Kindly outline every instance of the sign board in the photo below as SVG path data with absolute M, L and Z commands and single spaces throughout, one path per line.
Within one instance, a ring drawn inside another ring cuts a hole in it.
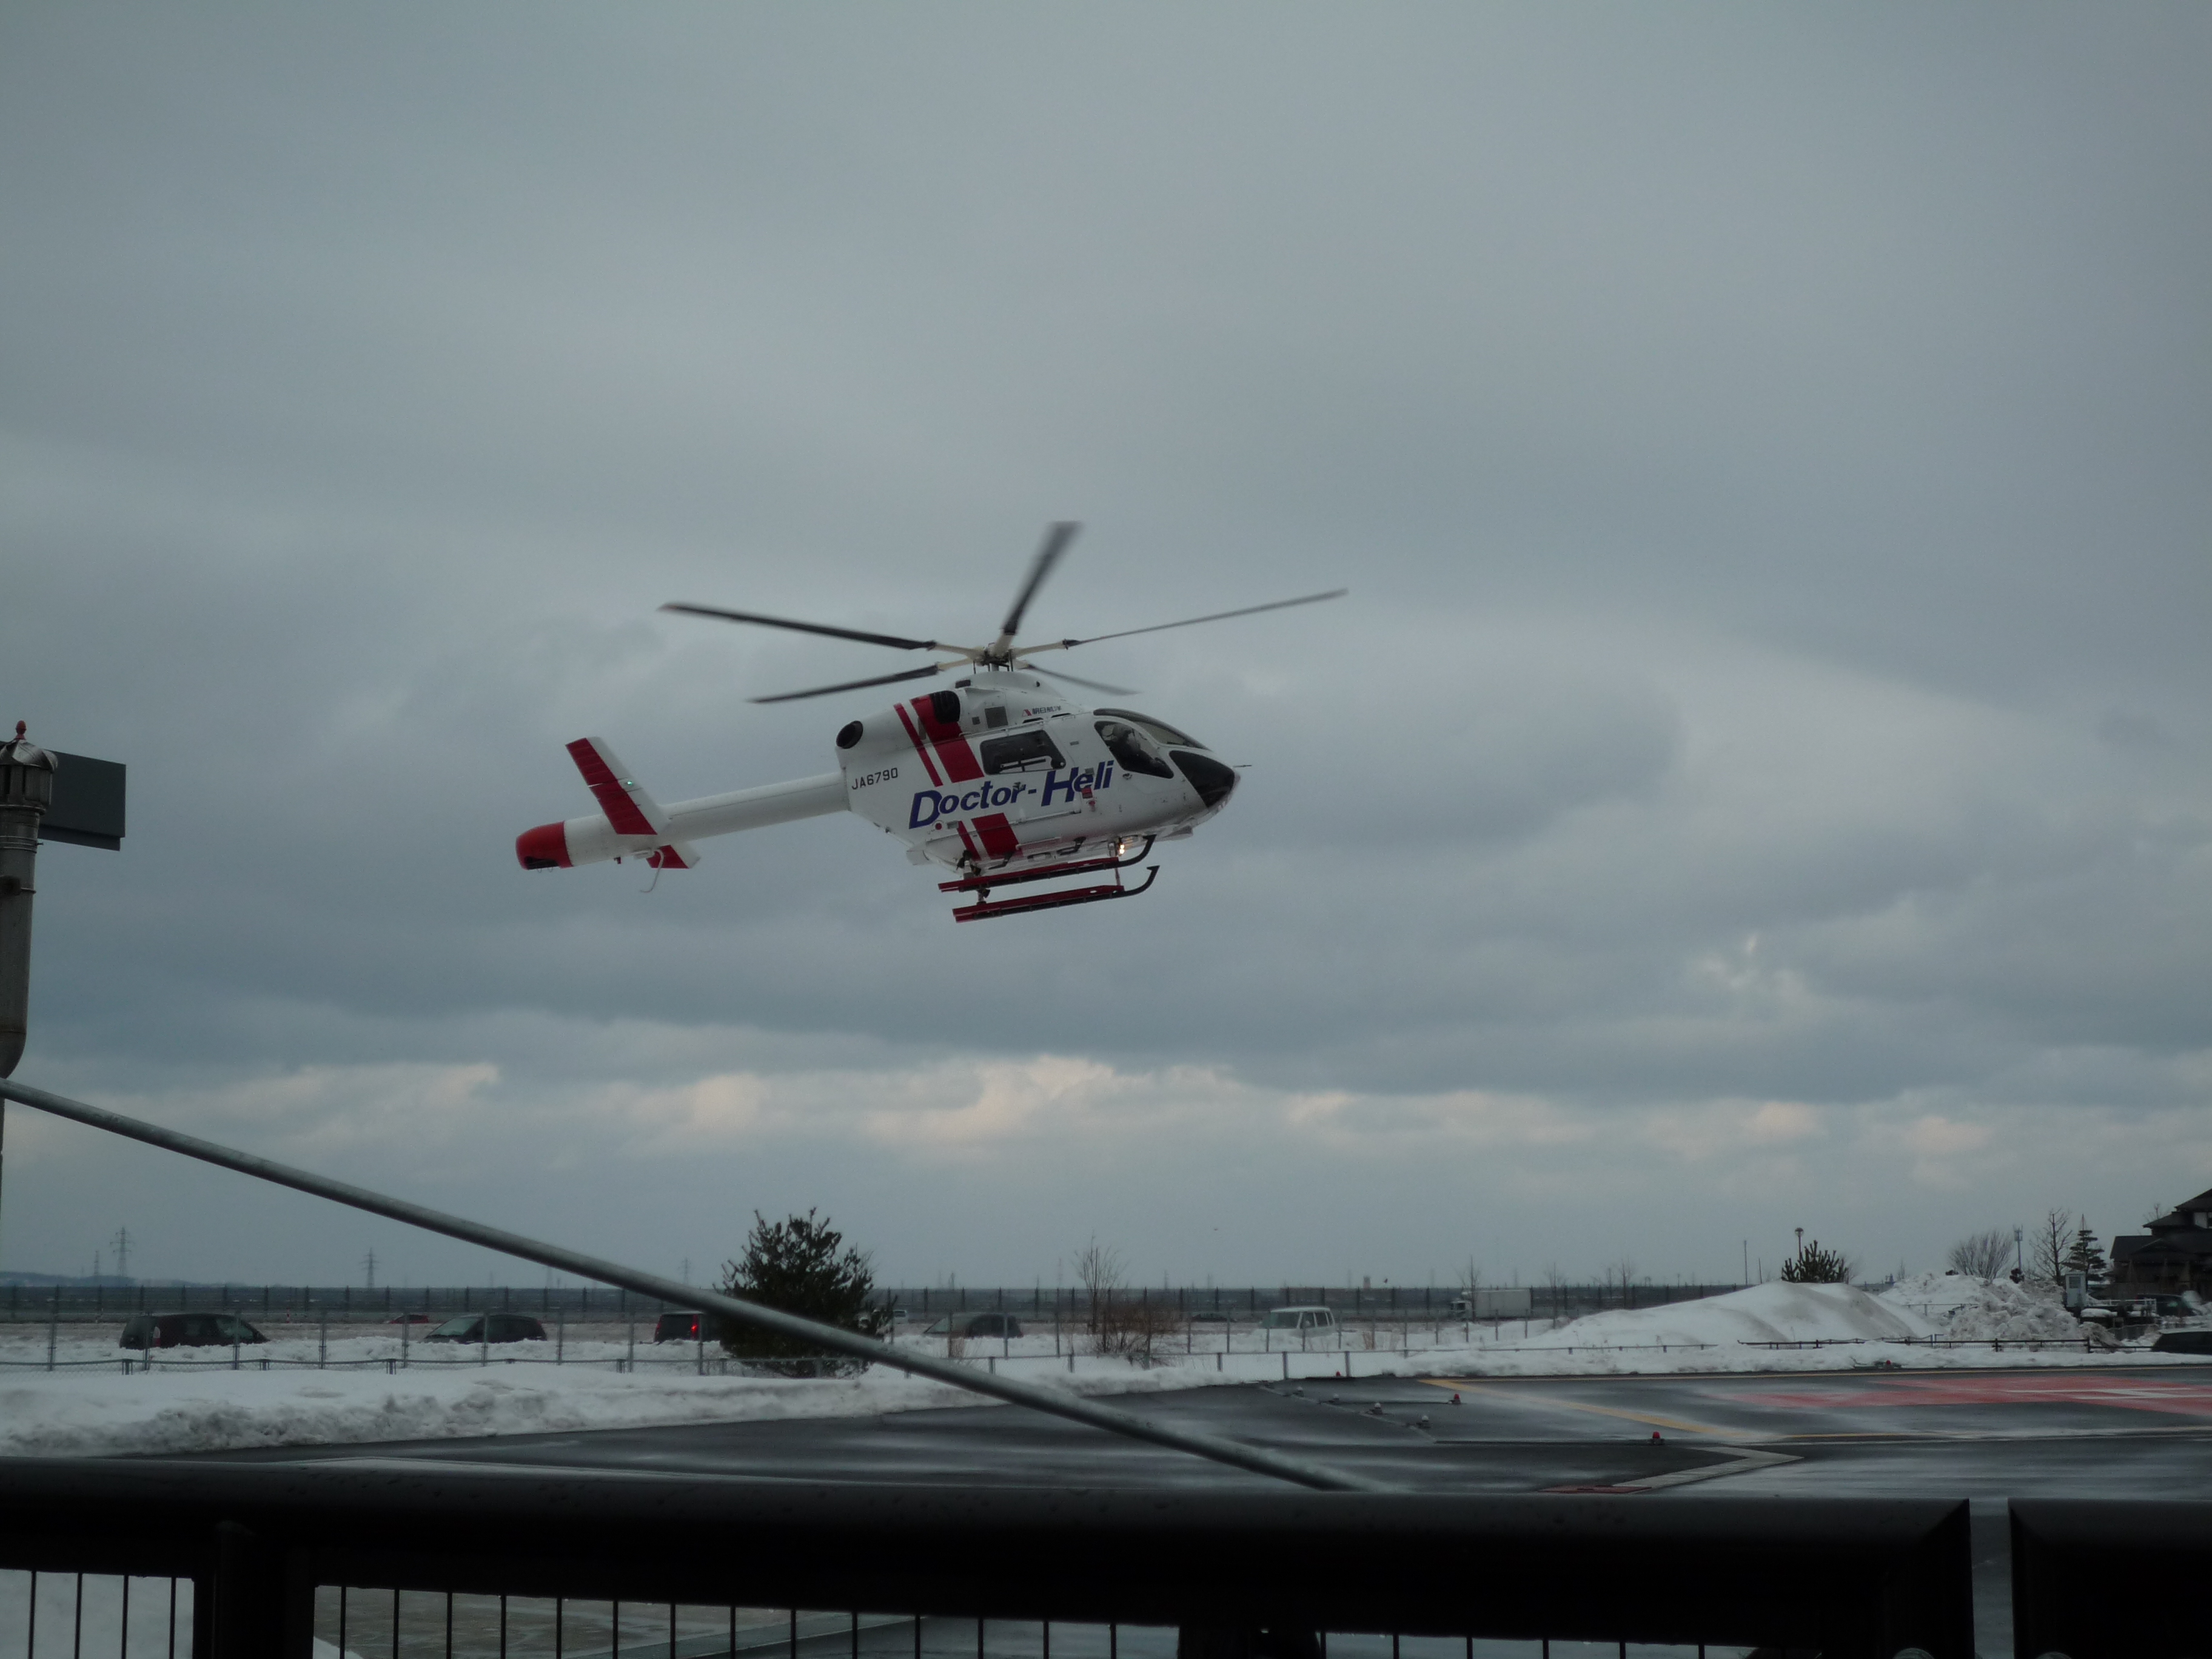
M 55 750 L 53 799 L 40 825 L 39 839 L 118 850 L 125 830 L 125 764 Z
M 2082 1272 L 2069 1272 L 2064 1275 L 2063 1291 L 2063 1306 L 2071 1310 L 2079 1311 L 2087 1306 L 2087 1274 Z

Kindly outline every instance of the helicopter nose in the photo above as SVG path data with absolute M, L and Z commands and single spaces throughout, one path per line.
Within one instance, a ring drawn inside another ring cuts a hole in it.
M 1207 809 L 1216 808 L 1227 799 L 1235 788 L 1238 778 L 1232 769 L 1212 757 L 1188 750 L 1170 750 L 1170 757 L 1199 794 Z

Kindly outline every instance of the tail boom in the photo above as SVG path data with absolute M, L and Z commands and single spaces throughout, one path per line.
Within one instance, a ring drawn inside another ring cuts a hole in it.
M 672 804 L 661 813 L 665 827 L 657 830 L 647 822 L 629 831 L 619 828 L 603 812 L 532 828 L 516 838 L 516 854 L 523 869 L 567 867 L 623 857 L 648 858 L 658 868 L 689 868 L 699 861 L 692 843 L 697 840 L 847 810 L 848 791 L 841 772 Z

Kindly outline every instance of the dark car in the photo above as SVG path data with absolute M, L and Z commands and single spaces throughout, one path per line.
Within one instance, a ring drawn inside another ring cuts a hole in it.
M 209 1313 L 137 1314 L 125 1323 L 118 1345 L 131 1349 L 262 1344 L 269 1340 L 264 1334 L 244 1319 L 230 1314 Z
M 1022 1337 L 1023 1331 L 1020 1322 L 1014 1316 L 995 1312 L 951 1315 L 942 1317 L 926 1328 L 924 1335 L 1011 1339 Z
M 410 1327 L 432 1323 L 432 1316 L 426 1313 L 417 1312 L 408 1312 L 395 1316 L 386 1322 L 392 1325 Z
M 698 1341 L 702 1337 L 701 1316 L 696 1310 L 661 1313 L 656 1322 L 652 1340 L 656 1343 L 672 1341 Z M 715 1333 L 710 1321 L 704 1334 L 708 1340 L 714 1340 Z
M 465 1314 L 448 1320 L 421 1339 L 427 1342 L 447 1341 L 475 1345 L 547 1340 L 545 1329 L 538 1319 L 526 1316 L 503 1313 L 489 1315 Z

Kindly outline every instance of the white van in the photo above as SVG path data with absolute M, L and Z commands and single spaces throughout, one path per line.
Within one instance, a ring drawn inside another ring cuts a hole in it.
M 1264 1328 L 1270 1331 L 1280 1330 L 1309 1333 L 1334 1333 L 1339 1329 L 1332 1310 L 1325 1305 L 1306 1304 L 1271 1309 L 1264 1322 Z

